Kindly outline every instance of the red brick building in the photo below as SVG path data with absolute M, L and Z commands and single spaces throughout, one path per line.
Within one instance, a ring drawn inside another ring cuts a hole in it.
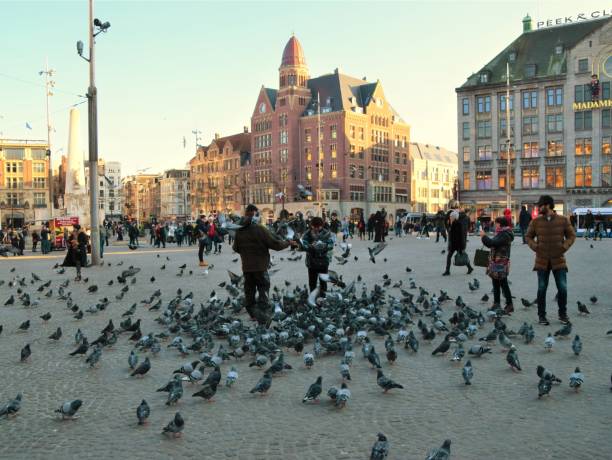
M 251 118 L 251 161 L 247 164 L 250 180 L 248 199 L 271 214 L 276 214 L 283 205 L 291 211 L 301 210 L 315 214 L 319 212 L 317 203 L 322 203 L 326 211 L 337 211 L 341 216 L 362 213 L 368 214 L 384 207 L 389 213 L 408 209 L 410 200 L 408 148 L 410 139 L 410 128 L 388 102 L 380 81 L 371 82 L 341 74 L 337 69 L 332 73 L 313 78 L 310 77 L 303 50 L 297 38 L 293 35 L 285 46 L 279 70 L 279 90 L 261 87 Z M 310 199 L 306 199 L 298 193 L 298 183 L 314 193 Z

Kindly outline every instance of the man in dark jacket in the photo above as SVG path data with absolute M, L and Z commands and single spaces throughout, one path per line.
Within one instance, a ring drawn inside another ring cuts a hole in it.
M 594 224 L 594 217 L 590 209 L 588 209 L 586 214 L 584 218 L 585 234 L 585 240 L 588 240 L 590 236 L 591 230 L 593 228 Z
M 450 213 L 450 226 L 448 238 L 448 247 L 446 265 L 446 269 L 442 276 L 449 276 L 452 257 L 455 252 L 461 253 L 465 252 L 466 242 L 464 227 L 460 221 L 459 212 L 455 210 Z M 473 269 L 468 258 L 467 262 L 468 274 L 472 273 Z
M 330 231 L 323 228 L 324 222 L 320 217 L 314 217 L 310 223 L 310 229 L 306 231 L 301 240 L 301 247 L 307 253 L 306 258 L 306 265 L 308 269 L 309 283 L 309 288 L 311 292 L 316 288 L 319 275 L 328 273 L 328 269 L 331 259 L 334 243 Z M 324 294 L 327 288 L 327 283 L 321 280 L 320 283 L 320 293 Z
M 519 216 L 519 224 L 522 236 L 522 238 L 523 244 L 527 244 L 525 237 L 526 232 L 530 222 L 532 221 L 531 215 L 527 210 L 526 206 L 522 205 L 520 213 Z
M 540 215 L 530 223 L 526 236 L 527 243 L 536 254 L 534 269 L 538 275 L 538 291 L 537 296 L 539 323 L 543 325 L 549 325 L 546 315 L 546 295 L 549 277 L 552 270 L 558 292 L 557 298 L 559 319 L 563 323 L 569 323 L 566 306 L 567 302 L 567 266 L 564 254 L 571 247 L 575 240 L 575 232 L 568 219 L 554 213 L 554 201 L 552 197 L 547 195 L 542 195 L 537 204 Z
M 198 242 L 198 251 L 199 267 L 207 267 L 208 263 L 204 259 L 204 252 L 207 247 L 208 235 L 208 224 L 206 220 L 204 215 L 200 215 L 200 216 L 196 221 L 196 226 L 194 231 Z
M 440 234 L 443 238 L 445 243 L 447 242 L 447 237 L 445 225 L 445 213 L 440 209 L 435 216 L 434 220 L 436 228 L 436 243 L 439 242 Z
M 269 317 L 266 311 L 269 310 L 268 299 L 268 293 L 270 286 L 269 276 L 267 272 L 270 262 L 269 248 L 278 251 L 286 248 L 290 245 L 297 247 L 297 243 L 278 239 L 265 227 L 259 224 L 258 208 L 250 203 L 245 210 L 245 215 L 241 223 L 242 227 L 236 231 L 233 250 L 240 255 L 242 263 L 242 269 L 244 277 L 245 307 L 250 316 L 261 324 L 268 324 Z M 261 308 L 256 308 L 255 298 L 256 290 L 259 294 L 258 302 Z

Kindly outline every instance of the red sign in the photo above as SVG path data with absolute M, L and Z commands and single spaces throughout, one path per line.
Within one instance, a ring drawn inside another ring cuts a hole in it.
M 57 227 L 61 227 L 75 225 L 79 224 L 79 217 L 61 217 L 59 218 L 55 218 L 54 221 L 54 226 Z

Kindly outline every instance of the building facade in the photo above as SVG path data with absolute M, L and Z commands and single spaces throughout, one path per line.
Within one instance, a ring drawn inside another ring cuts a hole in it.
M 216 212 L 233 213 L 240 213 L 246 202 L 246 191 L 249 187 L 249 171 L 251 140 L 251 134 L 246 126 L 242 133 L 221 137 L 218 133 L 209 145 L 199 147 L 196 156 L 190 160 L 189 164 L 191 175 L 191 212 L 193 219 L 202 214 L 208 214 Z
M 49 198 L 49 168 L 48 145 L 46 141 L 0 139 L 0 224 L 3 228 L 7 226 L 13 226 L 20 227 L 27 223 L 45 221 L 52 217 L 52 209 Z
M 460 200 L 495 216 L 506 206 L 506 173 L 508 144 L 510 152 L 511 207 L 515 213 L 522 204 L 532 205 L 543 192 L 552 195 L 558 203 L 555 209 L 566 214 L 576 207 L 597 207 L 609 205 L 612 194 L 611 114 L 612 104 L 610 89 L 612 77 L 612 21 L 607 18 L 533 30 L 528 15 L 523 21 L 523 33 L 478 72 L 470 76 L 462 86 L 456 89 L 457 104 Z M 507 107 L 510 111 L 510 133 L 506 129 L 506 67 L 508 63 L 510 71 L 510 96 Z M 598 75 L 599 82 L 593 81 L 592 74 Z
M 101 220 L 119 220 L 122 215 L 122 203 L 121 199 L 122 191 L 121 163 L 114 161 L 106 161 L 101 158 L 98 162 L 98 178 L 99 180 L 98 189 L 100 216 Z M 85 180 L 87 188 L 89 187 L 89 168 L 86 164 L 85 169 Z
M 122 179 L 122 196 L 123 214 L 125 218 L 136 221 L 140 224 L 145 223 L 150 223 L 153 219 L 157 219 L 160 213 L 159 205 L 160 201 L 159 194 L 159 184 L 160 176 L 157 174 L 139 174 L 126 177 Z
M 292 212 L 299 211 L 316 214 L 323 210 L 348 215 L 368 214 L 384 207 L 391 213 L 409 208 L 410 192 L 408 151 L 410 128 L 388 102 L 381 83 L 351 77 L 340 73 L 337 68 L 333 73 L 314 78 L 310 77 L 303 50 L 297 38 L 293 35 L 285 46 L 279 70 L 279 89 L 261 87 L 251 118 L 251 160 L 248 164 L 248 201 L 255 203 L 270 217 L 277 214 L 282 206 Z M 298 185 L 311 192 L 311 196 L 300 193 Z
M 164 172 L 159 182 L 160 196 L 160 219 L 163 221 L 185 221 L 190 219 L 191 215 L 191 205 L 189 169 L 172 169 Z
M 413 212 L 435 213 L 439 210 L 445 210 L 454 195 L 457 177 L 458 161 L 457 154 L 438 146 L 420 143 L 410 143 L 411 199 L 410 204 Z

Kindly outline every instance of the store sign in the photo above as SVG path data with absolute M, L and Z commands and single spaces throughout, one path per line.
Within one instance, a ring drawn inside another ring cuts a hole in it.
M 581 13 L 575 16 L 567 16 L 559 18 L 551 19 L 544 21 L 537 21 L 537 29 L 554 26 L 567 24 L 612 16 L 612 9 L 608 10 L 599 10 L 593 11 L 589 13 Z
M 77 217 L 60 217 L 54 219 L 54 223 L 56 227 L 61 227 L 75 225 L 79 224 L 79 218 Z
M 572 105 L 574 111 L 583 111 L 597 109 L 612 108 L 612 99 L 605 100 L 601 100 L 585 102 L 574 102 Z

